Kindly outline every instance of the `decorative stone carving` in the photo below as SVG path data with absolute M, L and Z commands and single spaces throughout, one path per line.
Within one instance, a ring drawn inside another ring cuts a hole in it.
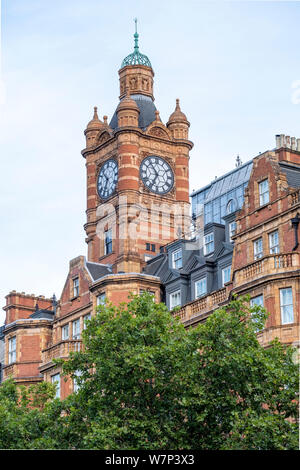
M 153 127 L 149 132 L 149 134 L 158 137 L 166 138 L 168 139 L 169 137 L 167 133 L 162 128 L 158 127 Z

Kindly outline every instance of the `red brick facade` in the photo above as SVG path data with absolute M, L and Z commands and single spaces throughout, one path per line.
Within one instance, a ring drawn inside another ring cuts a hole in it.
M 47 312 L 39 317 L 31 317 L 37 309 L 48 311 L 52 309 L 52 300 L 13 292 L 6 297 L 5 344 L 4 379 L 12 375 L 18 383 L 31 383 L 42 380 L 51 381 L 61 370 L 51 362 L 54 357 L 67 358 L 70 352 L 81 348 L 81 335 L 86 317 L 95 314 L 97 303 L 103 296 L 115 305 L 127 300 L 130 292 L 137 294 L 144 290 L 151 290 L 157 302 L 162 301 L 162 286 L 159 278 L 144 274 L 145 256 L 157 254 L 161 246 L 174 240 L 189 227 L 189 152 L 193 145 L 188 139 L 189 124 L 177 101 L 176 108 L 165 126 L 156 111 L 155 120 L 145 129 L 138 127 L 139 110 L 129 92 L 140 93 L 150 98 L 153 96 L 153 71 L 148 66 L 124 66 L 120 71 L 120 95 L 123 99 L 117 109 L 118 128 L 113 129 L 108 125 L 106 116 L 100 121 L 95 108 L 94 117 L 85 130 L 86 148 L 81 152 L 86 161 L 87 181 L 87 219 L 85 227 L 88 250 L 87 260 L 82 255 L 70 261 L 69 271 L 57 309 L 51 320 Z M 263 346 L 276 336 L 286 343 L 296 343 L 298 339 L 300 288 L 299 281 L 300 245 L 296 246 L 295 228 L 290 221 L 300 212 L 299 188 L 292 188 L 279 164 L 283 162 L 300 167 L 300 151 L 280 147 L 275 151 L 265 153 L 253 159 L 253 169 L 245 195 L 244 204 L 237 217 L 237 226 L 230 282 L 222 289 L 183 306 L 177 313 L 187 327 L 203 320 L 219 306 L 229 301 L 234 293 L 248 293 L 253 297 L 263 294 L 265 307 L 270 313 L 266 328 L 259 336 Z M 165 194 L 156 194 L 147 189 L 140 179 L 141 160 L 150 155 L 160 155 L 174 172 L 174 186 Z M 118 163 L 118 179 L 116 190 L 108 200 L 101 199 L 97 190 L 97 180 L 103 164 L 110 159 Z M 293 302 L 293 322 L 283 324 L 280 289 L 291 289 Z M 60 397 L 64 398 L 73 391 L 73 382 L 60 380 Z M 276 253 L 270 253 L 269 234 L 278 230 L 279 249 Z M 261 205 L 259 184 L 268 181 L 268 202 Z M 106 254 L 103 233 L 112 228 L 112 251 Z M 254 242 L 261 237 L 262 254 L 258 260 L 254 256 Z

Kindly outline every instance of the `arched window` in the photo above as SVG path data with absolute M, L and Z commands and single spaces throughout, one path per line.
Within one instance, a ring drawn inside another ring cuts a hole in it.
M 227 204 L 226 209 L 226 213 L 229 214 L 235 211 L 236 209 L 236 204 L 234 200 L 235 199 L 230 199 Z

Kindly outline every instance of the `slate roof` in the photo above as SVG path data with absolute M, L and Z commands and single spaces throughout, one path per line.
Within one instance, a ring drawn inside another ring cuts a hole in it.
M 101 278 L 106 275 L 111 274 L 112 274 L 112 270 L 110 265 L 106 265 L 98 263 L 88 262 L 86 262 L 86 266 L 91 276 L 93 281 L 95 281 Z
M 300 187 L 300 167 L 296 167 L 296 166 L 285 163 L 279 163 L 279 165 L 282 171 L 286 174 L 289 187 L 298 188 Z M 299 162 L 300 164 L 300 160 L 299 158 Z
M 218 178 L 217 178 L 208 185 L 195 191 L 191 195 L 192 197 L 205 189 L 209 189 L 209 190 L 205 199 L 205 203 L 206 203 L 216 198 L 245 183 L 249 180 L 252 168 L 253 162 L 252 160 L 239 166 L 227 173 Z
M 49 310 L 41 309 L 40 310 L 36 310 L 33 314 L 30 315 L 30 318 L 37 319 L 46 319 L 53 320 L 54 318 L 54 312 Z
M 155 114 L 156 108 L 153 101 L 150 97 L 144 95 L 138 94 L 134 94 L 136 95 L 131 95 L 131 98 L 134 99 L 138 106 L 140 111 L 139 120 L 138 124 L 141 129 L 144 130 L 154 121 L 156 117 Z M 113 129 L 117 129 L 118 125 L 116 110 L 110 122 L 110 127 Z

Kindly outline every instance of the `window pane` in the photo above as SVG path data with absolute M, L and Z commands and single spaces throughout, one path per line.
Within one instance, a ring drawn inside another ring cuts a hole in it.
M 257 296 L 250 300 L 250 304 L 251 306 L 256 305 L 262 306 L 264 305 L 263 302 L 263 295 L 258 295 L 260 296 Z
M 204 236 L 204 254 L 206 255 L 214 251 L 214 235 L 215 234 L 211 233 Z
M 72 333 L 73 339 L 80 339 L 80 321 L 79 319 L 72 322 Z
M 196 282 L 195 283 L 195 294 L 196 298 L 198 298 L 206 294 L 207 292 L 207 286 L 206 277 Z
M 281 314 L 281 318 L 282 324 L 289 323 L 293 323 L 294 321 L 293 309 L 293 305 L 292 288 L 288 288 L 284 289 L 280 289 L 280 300 Z
M 97 296 L 97 306 L 102 305 L 106 304 L 105 303 L 106 296 L 105 293 L 103 293 Z
M 62 327 L 62 340 L 66 340 L 69 339 L 69 325 L 66 325 Z
M 278 232 L 277 230 L 269 234 L 269 239 L 270 253 L 272 254 L 279 253 L 279 241 Z
M 74 297 L 77 297 L 79 294 L 79 278 L 75 278 L 73 281 L 73 293 Z
M 60 375 L 59 373 L 54 375 L 51 378 L 51 382 L 56 385 L 56 393 L 55 398 L 60 398 Z
M 267 179 L 259 183 L 259 187 L 260 205 L 262 205 L 267 204 L 269 201 L 269 188 L 268 181 Z
M 232 266 L 229 266 L 225 268 L 222 271 L 222 277 L 223 287 L 224 285 L 224 284 L 230 281 L 231 267 Z
M 86 323 L 88 321 L 91 319 L 91 314 L 88 314 L 84 316 L 84 322 L 83 327 L 85 330 L 87 326 Z
M 173 292 L 175 293 L 170 294 L 170 307 L 171 309 L 177 306 L 180 306 L 181 304 L 181 292 L 179 291 Z
M 173 264 L 173 268 L 176 269 L 180 269 L 182 266 L 182 251 L 181 249 L 176 251 L 172 253 Z
M 105 254 L 108 254 L 112 252 L 112 229 L 110 229 L 105 232 Z
M 13 337 L 9 339 L 8 345 L 9 349 L 8 360 L 9 364 L 16 362 L 16 337 Z
M 254 259 L 258 259 L 262 257 L 263 253 L 262 238 L 260 238 L 254 241 Z

